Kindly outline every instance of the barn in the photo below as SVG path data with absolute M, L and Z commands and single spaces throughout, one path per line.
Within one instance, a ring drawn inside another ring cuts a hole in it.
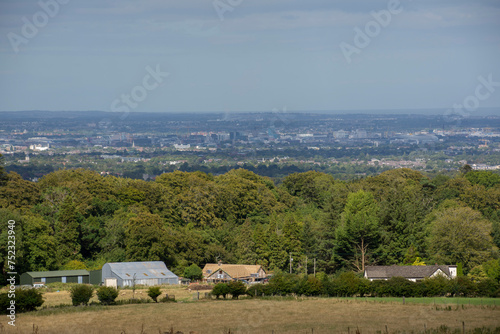
M 42 283 L 46 284 L 58 282 L 67 283 L 89 283 L 89 272 L 86 270 L 63 270 L 59 271 L 48 271 L 32 272 L 28 272 L 21 274 L 20 279 L 20 285 L 32 285 L 35 283 Z
M 169 270 L 168 270 L 163 261 L 152 261 L 148 262 L 132 262 L 106 263 L 102 268 L 102 283 L 107 286 L 123 287 L 137 285 L 141 285 L 152 286 L 166 284 L 179 284 L 179 278 Z

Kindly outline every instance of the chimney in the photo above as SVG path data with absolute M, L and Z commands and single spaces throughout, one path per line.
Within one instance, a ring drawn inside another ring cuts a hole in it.
M 219 268 L 222 264 L 222 262 L 220 259 L 218 262 L 218 263 Z

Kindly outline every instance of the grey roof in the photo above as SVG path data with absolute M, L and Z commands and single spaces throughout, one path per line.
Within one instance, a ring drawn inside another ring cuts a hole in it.
M 34 278 L 55 277 L 79 276 L 88 276 L 89 274 L 90 273 L 86 270 L 64 270 L 60 271 L 51 271 L 31 272 L 27 272 L 30 276 Z
M 160 278 L 164 279 L 171 278 L 177 278 L 177 276 L 169 270 L 167 268 L 163 261 L 151 261 L 149 262 L 130 262 L 110 263 L 106 263 L 105 266 L 108 264 L 112 272 L 122 279 L 133 279 L 136 273 L 136 279 Z
M 450 276 L 449 266 L 447 265 L 416 266 L 366 266 L 365 270 L 365 274 L 368 278 L 377 279 L 384 279 L 394 277 L 400 277 L 420 279 L 424 278 L 429 277 L 433 274 L 439 269 L 448 276 Z

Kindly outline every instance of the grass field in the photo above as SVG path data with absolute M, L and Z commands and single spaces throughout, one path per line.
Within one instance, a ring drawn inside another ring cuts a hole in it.
M 470 305 L 460 300 L 458 307 L 456 300 L 448 305 L 433 303 L 433 299 L 410 302 L 403 305 L 401 299 L 376 301 L 371 299 L 335 298 L 276 298 L 274 299 L 262 299 L 186 301 L 176 303 L 140 304 L 119 306 L 75 307 L 56 309 L 49 314 L 48 310 L 18 315 L 16 328 L 7 328 L 6 321 L 2 321 L 4 327 L 0 332 L 11 333 L 32 333 L 34 324 L 38 329 L 38 334 L 72 333 L 76 334 L 91 333 L 141 334 L 164 333 L 172 328 L 176 331 L 187 333 L 231 333 L 337 333 L 356 333 L 356 328 L 362 333 L 387 333 L 393 333 L 405 331 L 419 333 L 444 326 L 461 334 L 463 321 L 467 330 L 484 327 L 492 329 L 500 326 L 500 306 L 488 305 Z M 186 291 L 186 300 L 190 298 L 192 292 Z

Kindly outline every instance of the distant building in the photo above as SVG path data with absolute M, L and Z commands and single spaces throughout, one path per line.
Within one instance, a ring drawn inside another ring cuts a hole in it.
M 207 263 L 203 269 L 203 279 L 208 282 L 224 282 L 236 280 L 245 280 L 251 282 L 259 281 L 264 279 L 268 276 L 265 271 L 261 265 L 254 265 L 232 264 L 222 264 L 220 261 L 218 264 L 212 263 Z
M 142 285 L 151 286 L 167 284 L 179 284 L 179 279 L 177 275 L 168 270 L 164 262 L 160 261 L 151 261 L 149 262 L 131 262 L 107 263 L 102 267 L 101 276 L 102 278 L 101 283 L 107 286 L 121 287 L 137 285 Z
M 89 279 L 90 273 L 86 270 L 64 270 L 60 271 L 48 271 L 32 272 L 28 272 L 21 274 L 20 279 L 20 285 L 32 285 L 35 283 L 42 283 L 46 284 L 59 282 L 64 283 L 89 283 Z
M 376 280 L 387 280 L 393 277 L 403 277 L 414 282 L 422 280 L 426 278 L 441 276 L 451 279 L 457 276 L 457 267 L 454 265 L 442 265 L 420 266 L 368 266 L 365 268 L 364 277 L 371 281 Z

